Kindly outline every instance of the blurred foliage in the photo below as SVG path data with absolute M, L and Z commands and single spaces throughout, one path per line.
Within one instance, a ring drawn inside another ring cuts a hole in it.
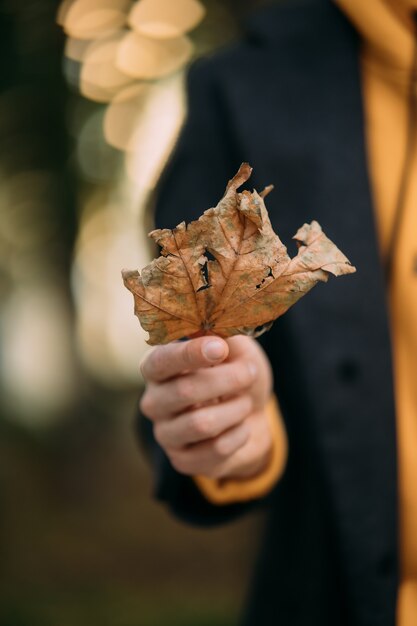
M 118 361 L 106 376 L 97 376 L 82 357 L 76 333 L 77 313 L 74 297 L 74 257 L 82 229 L 115 202 L 116 209 L 126 201 L 120 153 L 106 144 L 101 133 L 103 106 L 86 100 L 68 86 L 63 74 L 65 36 L 55 23 L 58 0 L 3 0 L 0 4 L 0 252 L 0 520 L 0 626 L 147 626 L 166 625 L 233 626 L 243 596 L 251 557 L 252 535 L 258 531 L 259 520 L 253 519 L 209 531 L 186 528 L 172 519 L 151 497 L 151 476 L 135 441 L 133 423 L 139 391 L 139 381 L 113 384 Z M 199 55 L 239 35 L 239 19 L 251 3 L 232 1 L 206 0 L 207 16 L 192 35 Z M 80 136 L 88 123 L 89 131 L 85 165 L 80 160 Z M 136 214 L 129 224 L 141 228 Z M 130 197 L 133 204 L 142 199 L 137 194 Z M 106 367 L 106 357 L 99 354 L 102 366 Z M 95 259 L 95 263 L 105 265 L 104 259 Z

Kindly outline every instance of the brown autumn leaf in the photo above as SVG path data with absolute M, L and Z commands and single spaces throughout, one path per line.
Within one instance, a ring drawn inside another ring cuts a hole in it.
M 287 255 L 287 250 L 273 230 L 263 199 L 273 188 L 268 186 L 262 193 L 244 191 L 238 194 L 237 189 L 250 178 L 252 168 L 245 162 L 229 183 L 224 196 L 216 207 L 208 210 L 197 220 L 187 225 L 183 222 L 173 229 L 159 229 L 151 232 L 150 236 L 161 248 L 161 255 L 142 270 L 141 274 L 137 271 L 122 271 L 124 283 L 134 296 L 135 312 L 144 330 L 149 332 L 149 345 L 164 344 L 180 338 L 216 334 L 224 338 L 239 334 L 257 336 L 269 328 L 274 320 L 284 313 L 319 281 L 326 282 L 330 274 L 338 276 L 356 271 L 345 256 L 326 236 L 316 221 L 303 225 L 294 237 L 298 245 L 298 254 L 292 259 Z

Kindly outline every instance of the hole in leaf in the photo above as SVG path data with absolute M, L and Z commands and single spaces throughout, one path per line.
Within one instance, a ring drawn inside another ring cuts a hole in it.
M 272 321 L 256 327 L 253 331 L 253 335 L 251 335 L 255 338 L 258 337 L 271 328 L 273 324 L 273 321 Z
M 204 251 L 204 256 L 206 257 L 207 261 L 202 265 L 200 270 L 201 272 L 204 283 L 202 286 L 197 289 L 197 292 L 199 292 L 210 287 L 208 266 L 208 262 L 212 260 L 215 260 L 215 257 L 207 250 Z
M 271 328 L 273 324 L 273 321 L 260 325 L 256 326 L 255 328 L 245 327 L 244 327 L 240 329 L 243 334 L 256 338 L 258 337 Z
M 256 289 L 258 289 L 265 283 L 266 279 L 270 277 L 274 277 L 273 275 L 272 268 L 270 267 L 268 267 L 268 273 L 266 277 L 264 277 L 260 283 L 256 285 Z
M 203 276 L 204 281 L 208 284 L 209 282 L 208 263 L 206 261 L 201 267 L 201 272 Z

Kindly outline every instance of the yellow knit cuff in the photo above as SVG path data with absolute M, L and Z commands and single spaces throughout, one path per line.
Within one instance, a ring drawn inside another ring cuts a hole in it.
M 271 455 L 268 465 L 262 472 L 251 478 L 235 479 L 213 479 L 203 476 L 195 476 L 193 479 L 204 496 L 211 504 L 222 505 L 248 501 L 261 498 L 269 493 L 283 473 L 287 457 L 287 439 L 282 419 L 275 396 L 272 396 L 267 406 L 267 415 L 273 441 Z

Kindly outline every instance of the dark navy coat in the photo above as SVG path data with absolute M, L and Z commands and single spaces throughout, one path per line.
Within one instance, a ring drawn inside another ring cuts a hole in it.
M 358 37 L 352 26 L 330 0 L 296 0 L 264 9 L 251 20 L 245 40 L 193 66 L 188 78 L 189 116 L 162 181 L 156 211 L 157 227 L 174 227 L 179 221 L 194 219 L 221 198 L 227 181 L 245 160 L 255 168 L 250 184 L 259 190 L 272 182 L 276 187 L 266 200 L 273 226 L 292 254 L 296 252 L 291 239 L 302 223 L 316 219 L 357 268 L 356 274 L 318 286 L 272 326 L 262 341 L 273 366 L 276 391 L 288 431 L 290 454 L 285 475 L 265 503 L 271 514 L 243 623 L 252 626 L 394 626 L 398 570 L 395 414 L 385 287 L 378 250 L 366 153 Z M 151 446 L 156 475 L 156 494 L 180 517 L 194 524 L 218 524 L 241 514 L 253 505 L 212 506 L 205 501 L 190 479 L 175 472 L 159 448 Z

